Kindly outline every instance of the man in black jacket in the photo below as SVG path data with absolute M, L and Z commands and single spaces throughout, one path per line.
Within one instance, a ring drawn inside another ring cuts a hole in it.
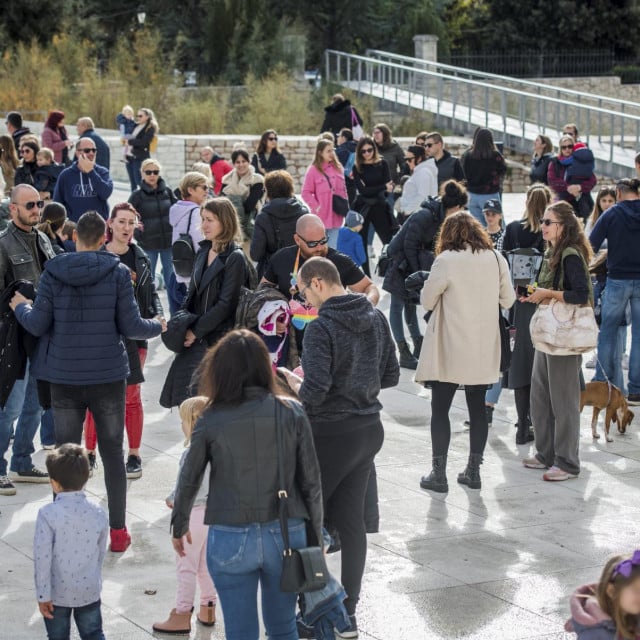
M 339 272 L 331 261 L 320 257 L 307 260 L 298 273 L 300 293 L 310 304 L 319 309 L 318 318 L 308 326 L 305 332 L 302 363 L 304 380 L 282 369 L 292 388 L 297 391 L 310 419 L 320 467 L 326 519 L 339 532 L 342 548 L 342 570 L 341 581 L 347 594 L 345 605 L 351 620 L 351 629 L 343 635 L 336 631 L 336 638 L 357 638 L 356 609 L 365 565 L 367 545 L 364 517 L 365 495 L 375 455 L 381 448 L 384 436 L 380 415 L 381 405 L 377 397 L 381 389 L 395 386 L 399 379 L 399 366 L 388 324 L 382 312 L 372 306 L 363 295 L 348 293 L 341 283 Z
M 0 412 L 0 495 L 13 495 L 17 492 L 12 482 L 48 483 L 48 474 L 34 466 L 31 456 L 34 451 L 33 440 L 40 423 L 42 411 L 39 403 L 36 380 L 30 374 L 28 361 L 23 377 L 15 381 L 5 406 Z M 49 239 L 35 228 L 39 221 L 43 204 L 37 191 L 29 185 L 17 185 L 12 191 L 9 205 L 11 220 L 7 229 L 0 237 L 0 294 L 13 282 L 20 279 L 29 281 L 37 287 L 45 261 L 55 256 Z M 7 463 L 4 457 L 8 449 L 12 426 L 17 419 L 10 466 L 11 478 L 7 477 Z
M 438 171 L 438 187 L 449 179 L 453 179 L 459 182 L 465 179 L 463 168 L 458 158 L 451 155 L 444 147 L 444 141 L 442 135 L 438 132 L 433 132 L 428 134 L 425 144 L 426 155 L 435 159 L 436 164 Z

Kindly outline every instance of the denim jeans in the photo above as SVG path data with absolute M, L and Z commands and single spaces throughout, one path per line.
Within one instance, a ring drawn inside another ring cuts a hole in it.
M 604 372 L 617 387 L 624 389 L 621 362 L 622 353 L 618 347 L 619 327 L 625 316 L 625 310 L 628 302 L 631 307 L 631 344 L 629 368 L 629 394 L 640 394 L 640 280 L 620 280 L 608 278 L 604 292 L 602 302 L 601 323 L 597 351 Z
M 486 201 L 490 199 L 496 199 L 500 201 L 500 193 L 486 194 L 479 194 L 468 192 L 468 210 L 481 224 L 485 229 L 487 225 L 482 210 Z
M 392 294 L 391 297 L 389 313 L 389 322 L 393 337 L 397 343 L 405 341 L 403 321 L 403 311 L 404 313 L 404 319 L 409 330 L 410 337 L 414 340 L 421 337 L 417 316 L 417 310 L 416 305 L 403 299 L 402 297 Z
M 284 546 L 279 521 L 240 526 L 212 525 L 209 530 L 207 550 L 207 565 L 215 585 L 223 612 L 227 640 L 258 640 L 260 634 L 257 602 L 258 584 L 261 588 L 263 621 L 269 640 L 298 640 L 295 616 L 297 594 L 281 592 L 280 584 Z M 306 546 L 306 529 L 303 519 L 289 519 L 289 536 L 292 549 Z
M 326 229 L 326 234 L 328 238 L 328 244 L 329 248 L 337 249 L 338 238 L 340 227 Z
M 4 409 L 0 411 L 0 476 L 7 475 L 7 463 L 4 456 L 8 449 L 13 423 L 17 420 L 15 431 L 10 468 L 13 472 L 27 471 L 31 469 L 33 465 L 31 456 L 34 452 L 33 440 L 40 424 L 42 412 L 38 399 L 37 382 L 29 373 L 29 365 L 28 363 L 23 380 L 16 380 Z
M 53 614 L 53 619 L 44 618 L 45 625 L 47 630 L 48 640 L 69 640 L 70 636 L 70 623 L 72 612 L 79 632 L 81 640 L 104 640 L 105 638 L 102 628 L 101 605 L 101 600 L 96 602 L 82 607 L 77 607 L 73 608 L 54 605 Z
M 502 376 L 500 376 L 499 380 L 490 387 L 487 391 L 485 397 L 485 404 L 495 405 L 498 401 L 501 394 L 502 388 Z
M 151 273 L 155 281 L 155 278 L 158 259 L 160 259 L 163 279 L 166 286 L 173 271 L 172 254 L 171 248 L 163 250 L 145 250 L 151 264 Z
M 57 446 L 69 442 L 80 444 L 81 440 L 86 411 L 91 411 L 95 420 L 99 453 L 103 462 L 105 483 L 108 501 L 110 528 L 121 529 L 125 527 L 126 491 L 126 475 L 123 454 L 123 436 L 124 432 L 126 380 L 116 382 L 90 385 L 69 385 L 51 384 L 51 396 L 54 415 Z
M 611 382 L 621 390 L 627 396 L 627 391 L 624 385 L 624 378 L 621 364 L 623 356 L 625 352 L 628 325 L 618 327 L 616 350 L 613 356 L 614 368 L 615 374 Z M 599 356 L 596 362 L 596 367 L 595 374 L 592 381 L 606 381 Z M 598 354 L 596 349 L 596 355 Z
M 42 447 L 43 446 L 55 445 L 55 430 L 53 414 L 53 409 L 47 409 L 42 413 L 40 429 L 40 439 Z
M 141 165 L 142 161 L 134 159 L 129 159 L 126 164 L 127 173 L 130 181 L 131 191 L 135 191 L 140 186 L 141 182 Z

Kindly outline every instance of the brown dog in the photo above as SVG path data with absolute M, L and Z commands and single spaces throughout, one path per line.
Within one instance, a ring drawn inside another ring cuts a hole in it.
M 605 419 L 605 436 L 608 443 L 613 441 L 609 434 L 611 421 L 617 422 L 619 433 L 624 434 L 627 426 L 633 421 L 634 414 L 629 409 L 625 398 L 620 389 L 613 385 L 609 386 L 607 382 L 596 381 L 587 383 L 585 390 L 581 393 L 580 412 L 585 405 L 593 407 L 592 428 L 592 436 L 595 440 L 600 437 L 597 431 L 597 422 L 600 410 L 606 410 Z

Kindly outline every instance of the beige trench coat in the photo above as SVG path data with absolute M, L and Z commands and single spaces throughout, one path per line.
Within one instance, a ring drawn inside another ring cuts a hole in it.
M 421 295 L 421 302 L 426 311 L 434 310 L 427 325 L 415 378 L 416 382 L 437 381 L 467 385 L 492 384 L 499 380 L 500 342 L 498 319 L 498 305 L 505 309 L 510 308 L 516 299 L 510 277 L 507 261 L 498 253 L 489 249 L 474 253 L 469 248 L 464 251 L 446 251 L 439 255 L 433 263 L 429 279 L 425 283 Z

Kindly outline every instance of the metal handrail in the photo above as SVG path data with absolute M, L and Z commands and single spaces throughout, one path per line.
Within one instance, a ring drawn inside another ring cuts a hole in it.
M 640 103 L 571 89 L 529 80 L 485 72 L 462 67 L 458 67 L 443 63 L 372 49 L 366 49 L 366 56 L 376 59 L 381 58 L 387 58 L 391 61 L 395 60 L 432 67 L 455 73 L 464 73 L 474 78 L 482 78 L 502 81 L 515 82 L 524 86 L 553 91 L 577 97 L 579 102 L 582 97 L 599 102 L 603 100 L 612 104 L 618 104 L 624 107 L 632 107 L 640 109 Z
M 545 129 L 552 127 L 559 128 L 562 114 L 566 117 L 569 109 L 586 117 L 586 141 L 590 142 L 592 124 L 597 128 L 597 141 L 603 145 L 597 152 L 597 156 L 613 165 L 614 151 L 623 149 L 625 135 L 637 148 L 640 137 L 640 115 L 625 113 L 606 108 L 496 85 L 491 83 L 447 74 L 418 67 L 411 67 L 393 62 L 328 49 L 325 53 L 326 80 L 331 80 L 334 66 L 337 83 L 345 82 L 361 91 L 368 85 L 370 94 L 374 94 L 374 85 L 381 88 L 381 98 L 398 102 L 398 96 L 403 90 L 407 92 L 407 101 L 410 105 L 413 97 L 422 95 L 422 109 L 427 99 L 436 101 L 435 115 L 441 115 L 441 106 L 450 105 L 451 114 L 457 121 L 464 120 L 459 114 L 460 105 L 468 110 L 468 121 L 471 125 L 473 102 L 480 103 L 484 93 L 484 108 L 485 122 L 484 126 L 488 126 L 491 113 L 501 119 L 501 128 L 505 135 L 513 134 L 516 123 L 518 132 L 516 138 L 525 143 L 527 126 L 534 125 Z M 499 99 L 500 107 L 495 109 L 490 108 L 489 95 Z M 517 113 L 509 110 L 509 102 L 517 101 Z M 527 111 L 534 107 L 538 118 L 527 117 Z M 342 62 L 346 62 L 346 78 L 342 73 Z M 620 152 L 619 156 L 627 163 L 626 152 Z M 435 90 L 429 93 L 430 84 L 436 83 Z M 416 81 L 421 79 L 423 84 L 419 87 Z M 635 131 L 635 135 L 628 133 L 629 128 Z M 450 92 L 449 96 L 444 95 L 445 88 Z M 609 148 L 603 148 L 608 139 Z M 482 95 L 477 98 L 478 89 Z M 464 102 L 468 95 L 468 105 Z M 608 126 L 608 133 L 603 133 Z

